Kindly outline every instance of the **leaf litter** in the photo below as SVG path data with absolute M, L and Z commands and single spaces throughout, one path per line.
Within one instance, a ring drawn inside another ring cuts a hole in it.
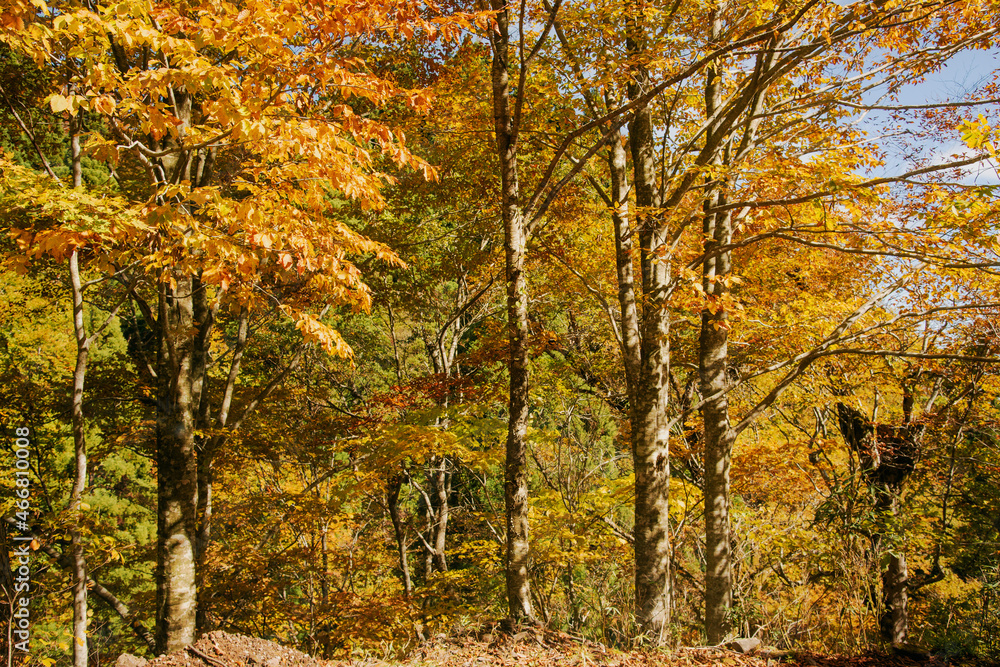
M 743 654 L 721 647 L 701 647 L 679 648 L 667 651 L 645 650 L 622 651 L 561 632 L 531 627 L 511 635 L 493 626 L 477 632 L 451 636 L 439 635 L 415 646 L 406 657 L 398 660 L 382 660 L 371 657 L 348 660 L 321 660 L 271 641 L 218 631 L 206 634 L 195 644 L 179 652 L 147 661 L 126 654 L 120 657 L 115 667 L 703 667 L 943 667 L 951 663 L 939 657 L 873 654 L 858 656 L 825 655 L 799 651 L 776 651 L 763 649 L 751 654 Z

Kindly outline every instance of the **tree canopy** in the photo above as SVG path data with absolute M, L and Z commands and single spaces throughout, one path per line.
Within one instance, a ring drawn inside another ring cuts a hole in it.
M 754 636 L 772 647 L 850 653 L 910 643 L 950 656 L 996 657 L 1000 464 L 1000 245 L 995 4 L 983 0 L 746 2 L 503 0 L 471 4 L 416 1 L 8 1 L 0 9 L 0 291 L 0 415 L 9 463 L 0 469 L 4 542 L 0 622 L 16 630 L 15 544 L 32 543 L 32 654 L 6 649 L 25 664 L 98 664 L 123 651 L 152 655 L 180 650 L 215 628 L 273 639 L 327 658 L 406 648 L 413 641 L 502 619 L 507 630 L 537 623 L 618 647 L 717 644 Z M 972 62 L 978 81 L 947 93 L 928 89 L 956 64 Z M 30 431 L 30 470 L 18 470 L 16 438 Z

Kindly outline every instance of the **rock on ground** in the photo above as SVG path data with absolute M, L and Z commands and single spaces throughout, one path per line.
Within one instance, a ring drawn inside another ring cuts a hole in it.
M 148 660 L 129 654 L 122 654 L 117 660 L 114 667 L 146 667 Z
M 726 644 L 726 648 L 742 654 L 748 654 L 753 652 L 759 648 L 761 644 L 760 640 L 756 638 L 740 638 Z
M 193 645 L 179 652 L 148 661 L 126 654 L 122 655 L 116 663 L 116 667 L 302 667 L 324 667 L 329 664 L 315 659 L 299 651 L 282 646 L 273 642 L 261 639 L 215 631 L 205 635 Z

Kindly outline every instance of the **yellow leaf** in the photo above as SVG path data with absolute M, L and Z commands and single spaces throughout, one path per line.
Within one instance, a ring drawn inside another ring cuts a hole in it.
M 60 113 L 70 109 L 71 103 L 70 99 L 61 95 L 55 94 L 50 97 L 49 101 L 51 109 L 55 113 Z

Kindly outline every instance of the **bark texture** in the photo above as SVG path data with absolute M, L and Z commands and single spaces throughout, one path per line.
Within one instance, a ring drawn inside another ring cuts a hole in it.
M 405 478 L 403 474 L 393 475 L 388 481 L 387 490 L 387 507 L 393 526 L 396 542 L 402 583 L 407 597 L 411 596 L 413 588 L 409 567 L 405 532 L 399 500 L 400 491 Z
M 635 225 L 639 243 L 642 316 L 633 324 L 631 313 L 636 297 L 628 285 L 629 274 L 618 260 L 620 303 L 623 309 L 623 342 L 639 338 L 639 355 L 625 343 L 626 364 L 638 367 L 630 389 L 632 442 L 635 477 L 635 613 L 640 630 L 654 646 L 665 642 L 671 607 L 669 507 L 670 466 L 667 410 L 669 401 L 669 313 L 667 301 L 670 278 L 668 232 L 658 209 L 662 203 L 656 182 L 655 141 L 650 107 L 644 104 L 636 110 L 629 123 L 629 144 L 632 162 L 636 212 Z M 630 57 L 639 63 L 646 54 L 639 9 L 631 5 L 627 14 L 627 47 Z M 646 92 L 650 76 L 644 66 L 636 64 L 628 89 L 629 98 L 634 100 Z M 627 245 L 630 235 L 617 233 L 620 256 L 630 249 Z M 638 335 L 625 329 L 638 326 Z
M 86 486 L 88 470 L 87 465 L 86 439 L 83 400 L 89 353 L 93 340 L 87 334 L 84 318 L 83 289 L 79 261 L 79 249 L 74 248 L 69 260 L 69 269 L 73 310 L 73 323 L 77 352 L 73 378 L 71 417 L 74 445 L 74 479 L 67 508 L 73 516 L 70 526 L 70 556 L 72 573 L 73 621 L 73 667 L 87 667 L 89 651 L 87 636 L 87 622 L 88 600 L 87 581 L 88 577 L 83 540 L 79 525 L 82 497 Z M 75 189 L 82 187 L 82 167 L 80 137 L 80 115 L 73 118 L 70 125 L 71 129 L 72 182 Z
M 69 261 L 69 267 L 72 291 L 74 331 L 77 345 L 77 356 L 73 376 L 71 416 L 74 445 L 74 481 L 71 490 L 68 508 L 74 516 L 70 529 L 70 554 L 72 581 L 73 613 L 73 667 L 87 667 L 88 661 L 87 628 L 87 572 L 83 541 L 79 526 L 79 513 L 87 478 L 87 461 L 83 399 L 89 351 L 92 340 L 88 338 L 84 323 L 83 296 L 79 265 L 79 251 L 74 249 Z
M 732 574 L 730 522 L 729 518 L 731 457 L 736 435 L 730 422 L 727 392 L 729 388 L 728 318 L 724 299 L 728 292 L 727 282 L 732 272 L 730 251 L 724 250 L 732 240 L 732 219 L 729 212 L 717 213 L 714 208 L 726 202 L 726 183 L 723 176 L 708 181 L 703 222 L 704 252 L 702 284 L 707 302 L 703 311 L 699 344 L 699 378 L 703 404 L 701 410 L 704 427 L 704 487 L 706 529 L 705 628 L 708 645 L 717 645 L 723 641 L 729 629 L 728 615 L 732 607 Z M 707 72 L 705 97 L 707 117 L 714 116 L 721 102 L 721 77 L 714 68 Z M 728 150 L 715 153 L 712 163 L 718 167 L 728 162 Z M 720 143 L 713 135 L 721 129 L 715 124 L 707 131 L 706 144 Z M 712 37 L 718 40 L 721 22 L 717 14 L 713 16 Z
M 446 556 L 446 545 L 447 531 L 450 514 L 449 498 L 451 489 L 451 474 L 448 461 L 445 457 L 434 456 L 431 462 L 431 485 L 433 490 L 432 503 L 434 520 L 431 529 L 431 556 L 435 571 L 446 572 L 448 568 Z
M 156 643 L 158 652 L 173 653 L 195 642 L 197 615 L 197 578 L 196 557 L 198 533 L 199 484 L 195 429 L 204 379 L 204 355 L 196 349 L 201 337 L 195 323 L 205 324 L 203 308 L 196 308 L 204 303 L 203 289 L 193 276 L 175 275 L 171 284 L 160 284 L 159 325 L 157 421 L 158 530 L 157 549 Z
M 640 336 L 639 314 L 636 299 L 633 259 L 634 232 L 630 223 L 628 208 L 629 186 L 627 172 L 627 155 L 624 145 L 619 141 L 613 141 L 608 154 L 608 164 L 611 177 L 612 217 L 614 227 L 616 250 L 616 268 L 618 284 L 618 297 L 621 316 L 621 330 L 623 354 L 630 412 L 634 409 L 642 359 Z
M 12 630 L 9 625 L 13 608 L 15 584 L 9 556 L 13 548 L 13 542 L 9 539 L 7 521 L 0 517 L 0 568 L 0 631 L 6 639 L 8 649 L 2 657 L 9 658 L 12 651 L 11 638 L 8 633 Z
M 527 342 L 529 332 L 527 290 L 525 271 L 526 230 L 520 203 L 516 115 L 511 108 L 509 22 L 508 8 L 505 0 L 493 0 L 492 7 L 496 12 L 497 30 L 491 34 L 493 53 L 491 70 L 496 143 L 501 175 L 501 209 L 504 234 L 509 353 L 509 415 L 505 469 L 506 548 L 505 567 L 510 621 L 535 620 L 531 599 L 528 571 L 529 549 L 527 452 L 526 442 L 529 381 Z

